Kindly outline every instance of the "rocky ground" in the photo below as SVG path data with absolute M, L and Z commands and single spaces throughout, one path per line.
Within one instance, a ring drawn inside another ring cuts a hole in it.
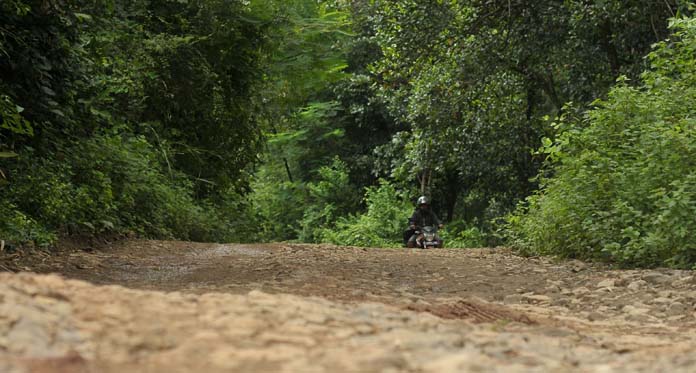
M 589 372 L 638 371 L 696 372 L 696 291 L 694 272 L 661 269 L 622 271 L 575 261 L 519 257 L 504 249 L 401 250 L 299 245 L 229 245 L 150 241 L 125 241 L 94 250 L 90 247 L 29 255 L 4 255 L 0 264 L 7 272 L 0 275 L 0 372 L 103 372 L 276 371 L 297 372 L 350 371 L 401 372 L 486 371 L 568 371 Z

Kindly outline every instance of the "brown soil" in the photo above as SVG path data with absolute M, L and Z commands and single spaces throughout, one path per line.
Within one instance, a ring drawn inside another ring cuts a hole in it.
M 68 281 L 58 277 L 32 274 L 7 274 L 0 277 L 0 371 L 77 372 L 138 370 L 143 371 L 415 371 L 601 371 L 696 371 L 696 359 L 687 352 L 696 348 L 696 279 L 691 271 L 661 270 L 621 271 L 575 261 L 519 257 L 505 249 L 404 250 L 285 244 L 245 245 L 132 240 L 106 245 L 96 250 L 89 245 L 48 253 L 6 255 L 0 262 L 0 268 L 45 273 L 57 273 L 66 278 L 86 281 Z

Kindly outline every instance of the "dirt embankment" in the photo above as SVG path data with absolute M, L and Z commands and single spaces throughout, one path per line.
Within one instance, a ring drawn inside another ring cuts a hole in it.
M 618 271 L 574 261 L 566 262 L 518 257 L 503 249 L 449 250 L 387 250 L 298 245 L 228 245 L 151 241 L 127 241 L 96 251 L 71 251 L 29 258 L 13 258 L 3 266 L 42 272 L 56 272 L 63 275 L 0 274 L 0 371 L 28 372 L 211 371 L 381 371 L 441 372 L 446 371 L 696 371 L 696 358 L 691 353 L 696 347 L 696 279 L 693 272 L 668 270 Z

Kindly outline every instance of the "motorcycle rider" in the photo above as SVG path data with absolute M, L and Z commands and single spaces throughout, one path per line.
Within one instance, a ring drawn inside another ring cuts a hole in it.
M 409 229 L 404 232 L 404 245 L 410 248 L 415 248 L 417 236 L 415 233 L 417 228 L 421 228 L 427 226 L 437 226 L 442 229 L 443 225 L 436 215 L 430 208 L 429 199 L 425 196 L 420 196 L 417 201 L 417 206 L 409 220 Z M 441 240 L 439 240 L 438 248 L 442 246 Z

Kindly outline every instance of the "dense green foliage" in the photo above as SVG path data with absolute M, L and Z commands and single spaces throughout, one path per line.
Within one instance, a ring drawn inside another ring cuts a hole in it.
M 336 155 L 348 166 L 350 188 L 357 191 L 374 186 L 380 177 L 387 180 L 403 198 L 412 201 L 423 192 L 433 197 L 436 209 L 451 224 L 447 239 L 454 244 L 478 245 L 500 243 L 495 223 L 538 187 L 536 176 L 543 162 L 543 156 L 535 153 L 543 137 L 554 137 L 557 131 L 551 117 L 580 115 L 596 98 L 604 96 L 621 73 L 637 81 L 645 65 L 644 58 L 652 44 L 668 37 L 667 18 L 688 10 L 685 3 L 656 1 L 646 4 L 614 1 L 592 4 L 576 1 L 450 1 L 430 2 L 406 0 L 402 1 L 352 1 L 353 37 L 347 44 L 345 77 L 307 97 L 313 103 L 299 112 L 281 134 L 271 136 L 271 158 L 264 163 L 262 184 L 277 183 L 284 186 L 280 195 L 254 193 L 255 202 L 292 214 L 282 226 L 290 226 L 308 211 L 323 211 L 325 224 L 333 233 L 306 235 L 306 226 L 283 230 L 283 235 L 267 239 L 295 239 L 352 244 L 359 242 L 357 232 L 373 232 L 375 223 L 367 218 L 374 204 L 366 197 L 362 208 L 339 208 L 349 219 L 334 213 L 330 201 L 312 197 L 307 185 L 322 179 L 319 170 L 331 164 Z M 363 241 L 365 245 L 378 243 L 375 235 Z M 405 225 L 406 213 L 398 224 Z M 386 230 L 392 220 L 383 222 Z
M 0 3 L 0 173 L 0 202 L 3 218 L 0 234 L 6 240 L 49 244 L 57 234 L 130 232 L 159 237 L 176 237 L 203 240 L 233 240 L 246 236 L 254 222 L 243 194 L 248 192 L 251 169 L 262 149 L 262 100 L 275 100 L 265 89 L 270 83 L 269 66 L 279 54 L 276 44 L 290 30 L 313 24 L 302 15 L 319 7 L 311 2 L 244 2 L 221 0 L 177 1 L 130 1 L 120 0 L 57 2 L 14 0 Z M 305 74 L 314 72 L 301 61 L 287 63 L 286 70 L 301 64 Z
M 356 216 L 343 217 L 338 220 L 334 229 L 324 229 L 321 237 L 322 241 L 340 244 L 373 247 L 394 247 L 401 244 L 401 234 L 403 230 L 405 216 L 410 216 L 412 209 L 411 204 L 388 182 L 382 181 L 378 187 L 367 188 L 365 195 L 365 201 L 368 207 L 367 212 Z
M 576 102 L 580 110 L 596 98 L 603 96 L 620 73 L 637 79 L 651 44 L 667 37 L 666 20 L 679 7 L 672 2 L 658 1 L 640 2 L 610 1 L 595 2 L 575 1 L 448 1 L 430 2 L 408 0 L 395 2 L 376 0 L 373 19 L 377 30 L 375 37 L 385 55 L 373 66 L 380 92 L 396 119 L 409 125 L 410 133 L 384 148 L 388 166 L 381 171 L 398 179 L 427 185 L 448 219 L 462 218 L 479 224 L 512 209 L 517 202 L 537 187 L 531 180 L 538 172 L 542 159 L 531 155 L 531 150 L 538 147 L 541 138 L 554 132 L 548 119 L 559 115 L 566 102 Z
M 427 194 L 448 227 L 441 233 L 451 247 L 501 244 L 500 223 L 518 206 L 507 222 L 512 243 L 526 252 L 610 260 L 630 265 L 693 265 L 693 155 L 694 59 L 692 7 L 688 0 L 607 1 L 503 0 L 289 0 L 80 0 L 74 1 L 4 0 L 0 8 L 0 239 L 47 246 L 64 234 L 130 234 L 198 240 L 323 242 L 369 246 L 398 246 L 415 198 Z
M 607 99 L 596 102 L 596 108 L 588 112 L 580 123 L 564 122 L 558 125 L 568 130 L 561 132 L 555 142 L 548 141 L 545 149 L 554 164 L 553 177 L 543 179 L 541 191 L 528 199 L 527 204 L 511 219 L 512 229 L 517 244 L 527 252 L 609 260 L 628 265 L 652 266 L 665 264 L 688 268 L 696 264 L 696 176 L 696 31 L 696 19 L 674 20 L 675 35 L 669 41 L 660 43 L 649 57 L 652 68 L 643 74 L 641 86 L 633 87 L 622 81 L 609 94 Z

